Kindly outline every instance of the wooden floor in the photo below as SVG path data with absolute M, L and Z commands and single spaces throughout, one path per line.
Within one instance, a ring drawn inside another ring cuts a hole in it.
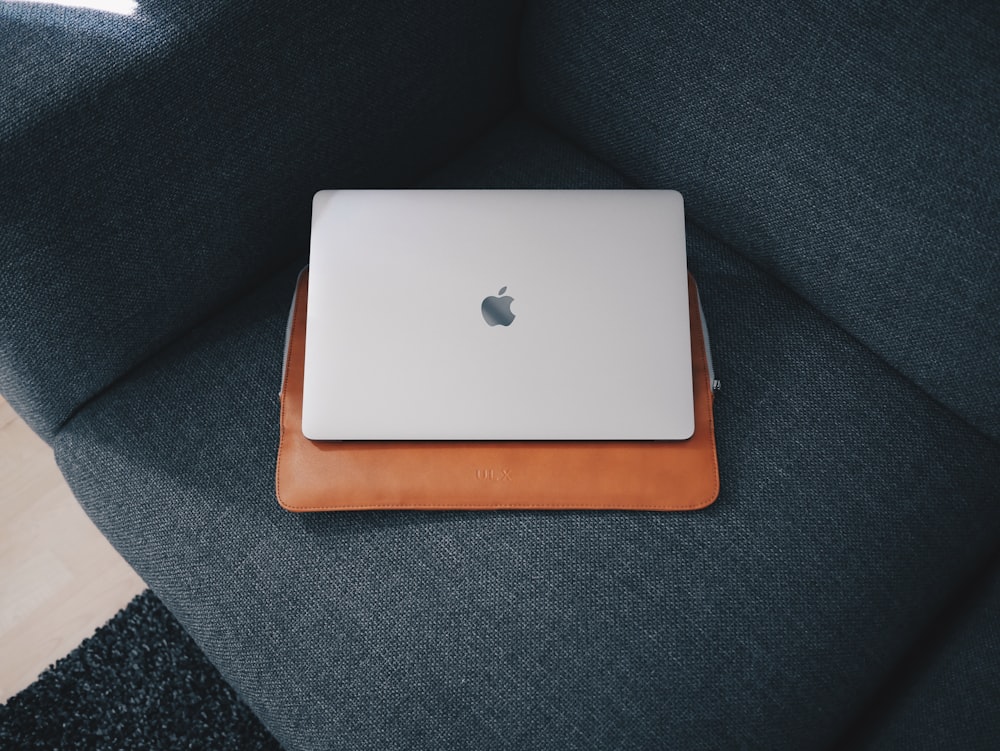
M 35 680 L 42 670 L 71 651 L 146 587 L 143 582 L 102 536 L 77 503 L 56 466 L 51 449 L 31 432 L 4 400 L 0 399 L 0 704 Z

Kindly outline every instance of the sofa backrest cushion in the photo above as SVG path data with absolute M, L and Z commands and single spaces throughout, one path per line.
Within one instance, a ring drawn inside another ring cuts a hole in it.
M 310 198 L 316 189 L 407 184 L 449 158 L 509 108 L 514 98 L 514 66 L 519 4 L 516 0 L 484 0 L 456 5 L 439 0 L 395 0 L 389 3 L 313 3 L 293 8 L 261 2 L 179 2 L 140 0 L 134 15 L 113 16 L 89 10 L 0 3 L 0 46 L 14 63 L 0 77 L 0 381 L 0 391 L 42 436 L 49 438 L 76 408 L 142 360 L 246 291 L 274 269 L 307 251 Z
M 527 107 L 642 186 L 679 189 L 685 194 L 689 217 L 786 283 L 926 391 L 985 432 L 1000 437 L 1000 137 L 1000 16 L 989 3 L 964 2 L 918 6 L 902 2 L 837 4 L 806 2 L 587 2 L 540 0 L 527 5 L 519 69 Z

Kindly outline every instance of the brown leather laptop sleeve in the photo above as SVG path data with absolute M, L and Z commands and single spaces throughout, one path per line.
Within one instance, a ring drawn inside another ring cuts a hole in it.
M 706 507 L 717 498 L 719 487 L 709 370 L 695 283 L 689 276 L 691 330 L 696 428 L 693 437 L 685 441 L 547 442 L 375 442 L 311 441 L 301 434 L 301 417 L 308 276 L 305 270 L 300 277 L 292 314 L 281 398 L 281 424 L 276 476 L 277 499 L 283 508 L 295 512 L 390 509 L 489 510 L 504 509 L 607 509 L 661 511 L 690 510 Z

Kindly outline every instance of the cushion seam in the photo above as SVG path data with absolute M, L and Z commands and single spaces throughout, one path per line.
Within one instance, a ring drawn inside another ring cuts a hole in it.
M 953 417 L 996 446 L 1000 448 L 1000 436 L 994 436 L 972 422 L 950 405 L 946 404 L 856 335 L 806 297 L 780 275 L 767 268 L 752 256 L 742 251 L 734 244 L 722 238 L 699 221 L 693 219 L 690 215 L 686 215 L 686 221 L 710 238 L 750 264 L 816 313 L 848 337 L 860 347 L 874 356 L 895 374 Z M 639 188 L 649 188 L 625 173 L 581 144 L 574 138 L 568 137 L 556 129 L 535 112 L 528 111 L 528 114 L 549 132 L 571 144 L 576 149 L 622 176 L 625 181 Z
M 50 445 L 54 445 L 58 437 L 64 429 L 79 413 L 114 389 L 117 384 L 152 361 L 199 328 L 209 323 L 237 303 L 261 288 L 277 275 L 295 266 L 304 264 L 300 256 L 294 260 L 262 269 L 258 280 L 245 285 L 189 325 L 167 338 L 157 347 L 147 353 L 90 394 L 71 409 L 59 422 L 51 434 Z

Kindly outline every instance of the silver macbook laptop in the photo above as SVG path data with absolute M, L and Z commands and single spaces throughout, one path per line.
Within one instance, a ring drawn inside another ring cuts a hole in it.
M 317 192 L 313 204 L 302 432 L 312 440 L 677 440 L 691 437 L 694 423 L 683 200 L 675 191 L 418 190 L 345 190 Z

